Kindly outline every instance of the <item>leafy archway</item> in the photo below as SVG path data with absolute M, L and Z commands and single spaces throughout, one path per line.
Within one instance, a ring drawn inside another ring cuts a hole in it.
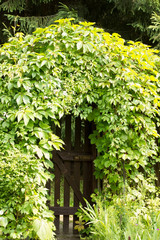
M 101 178 L 106 177 L 108 185 L 112 192 L 121 190 L 125 177 L 128 181 L 133 180 L 139 171 L 149 174 L 154 172 L 154 164 L 159 161 L 157 140 L 159 136 L 157 131 L 159 112 L 159 58 L 153 50 L 141 43 L 125 42 L 118 34 L 111 35 L 98 28 L 93 27 L 91 23 L 82 22 L 78 25 L 72 24 L 72 19 L 63 19 L 44 29 L 38 29 L 31 35 L 23 36 L 20 32 L 0 49 L 0 76 L 1 102 L 0 111 L 2 139 L 1 145 L 12 145 L 24 152 L 30 152 L 37 155 L 41 159 L 45 159 L 45 165 L 51 166 L 50 158 L 52 150 L 62 148 L 63 142 L 51 131 L 52 122 L 57 125 L 60 118 L 65 114 L 72 113 L 76 116 L 96 122 L 96 129 L 90 137 L 92 143 L 96 144 L 98 155 L 95 161 L 95 175 Z

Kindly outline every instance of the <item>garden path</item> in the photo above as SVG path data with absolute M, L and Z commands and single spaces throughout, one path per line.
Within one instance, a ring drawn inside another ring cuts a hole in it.
M 57 235 L 57 240 L 80 240 L 79 236 L 71 235 L 59 235 L 58 237 Z

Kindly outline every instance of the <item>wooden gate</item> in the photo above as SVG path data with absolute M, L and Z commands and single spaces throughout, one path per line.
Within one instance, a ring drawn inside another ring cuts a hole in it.
M 90 201 L 90 196 L 93 191 L 95 187 L 95 181 L 93 175 L 93 160 L 96 154 L 95 149 L 90 143 L 90 141 L 88 137 L 92 131 L 92 124 L 87 121 L 81 121 L 80 118 L 74 118 L 69 115 L 61 122 L 61 127 L 56 130 L 57 135 L 58 135 L 64 140 L 65 144 L 65 151 L 54 151 L 53 153 L 54 171 L 55 177 L 54 181 L 49 184 L 50 195 L 50 199 L 49 206 L 54 212 L 56 217 L 55 222 L 56 228 L 58 233 L 62 232 L 66 234 L 70 232 L 75 233 L 77 232 L 74 229 L 76 218 L 75 213 L 80 205 L 85 206 L 84 198 Z

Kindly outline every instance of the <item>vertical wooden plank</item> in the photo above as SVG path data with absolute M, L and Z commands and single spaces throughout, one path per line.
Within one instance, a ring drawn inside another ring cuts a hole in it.
M 57 125 L 56 130 L 56 135 L 60 137 L 61 139 L 61 127 L 60 129 Z
M 91 153 L 92 149 L 90 142 L 89 135 L 91 134 L 92 130 L 92 126 L 90 122 L 89 121 L 85 121 L 85 141 L 84 150 L 86 154 L 89 153 L 87 154 Z
M 71 150 L 71 115 L 67 115 L 65 121 L 65 150 L 67 151 Z
M 76 152 L 80 152 L 81 138 L 81 121 L 80 117 L 77 117 L 75 121 L 75 150 Z M 74 164 L 74 179 L 75 177 L 77 187 L 80 189 L 80 161 L 75 161 Z M 76 195 L 74 193 L 74 207 L 79 207 L 79 201 Z M 73 233 L 79 233 L 75 230 L 74 229 L 75 225 L 75 221 L 79 220 L 78 219 L 78 218 L 75 214 L 73 217 Z
M 87 161 L 85 162 L 83 162 L 83 192 L 84 198 L 86 198 L 90 203 L 90 195 L 92 191 L 92 175 L 91 162 Z
M 66 151 L 70 151 L 71 149 L 71 115 L 67 115 L 65 119 L 65 149 Z M 70 187 L 66 179 L 64 179 L 64 205 L 65 207 L 69 207 L 70 197 Z M 69 231 L 69 216 L 65 215 L 64 214 L 63 223 L 63 229 L 64 233 L 68 233 Z M 71 172 L 70 166 L 71 166 L 70 162 L 66 162 L 64 163 L 67 171 Z
M 90 200 L 90 196 L 92 189 L 92 163 L 90 162 L 83 162 L 83 190 L 84 198 L 86 198 L 89 202 Z M 92 147 L 89 138 L 89 136 L 92 131 L 92 123 L 88 121 L 86 121 L 85 124 L 85 154 L 92 154 Z
M 78 161 L 76 162 L 75 160 L 74 165 L 74 177 L 76 181 L 76 184 L 79 190 L 80 190 L 80 161 Z M 76 195 L 74 193 L 74 207 L 79 207 L 79 201 Z M 75 214 L 73 217 L 73 233 L 79 233 L 75 230 L 74 229 L 75 225 L 75 221 L 79 220 L 78 219 L 78 218 Z
M 59 201 L 60 197 L 60 171 L 57 165 L 55 163 L 55 184 L 54 199 L 54 206 L 57 207 L 59 206 L 59 203 L 56 201 Z M 56 232 L 59 233 L 60 217 L 57 215 L 55 215 L 55 220 Z
M 80 117 L 77 117 L 75 121 L 75 151 L 78 152 L 80 151 L 81 139 L 81 121 Z
M 69 207 L 70 201 L 70 187 L 66 179 L 64 177 L 64 207 Z M 64 215 L 63 222 L 63 232 L 66 233 L 64 234 L 69 233 L 69 215 Z M 70 165 L 71 167 L 70 161 L 69 163 L 68 161 L 64 163 L 66 170 L 67 171 L 70 173 Z

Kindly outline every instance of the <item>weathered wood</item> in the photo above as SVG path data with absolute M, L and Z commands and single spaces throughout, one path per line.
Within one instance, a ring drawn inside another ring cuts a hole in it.
M 76 161 L 93 161 L 93 156 L 89 155 L 79 155 L 72 158 Z
M 57 165 L 61 171 L 62 173 L 65 177 L 68 182 L 68 183 L 72 188 L 77 197 L 82 204 L 83 205 L 85 205 L 85 201 L 84 201 L 82 193 L 81 193 L 76 184 L 76 182 L 74 176 L 70 176 L 68 173 L 68 172 L 59 156 L 54 152 L 53 153 L 53 160 Z
M 81 144 L 81 122 L 80 117 L 77 117 L 75 121 L 75 151 L 80 150 Z
M 68 234 L 69 230 L 69 222 L 70 216 L 73 216 L 73 233 L 78 233 L 74 229 L 76 219 L 77 221 L 77 216 L 74 214 L 77 212 L 80 202 L 84 207 L 85 205 L 84 197 L 90 202 L 90 195 L 93 189 L 93 184 L 95 187 L 95 183 L 93 175 L 93 160 L 96 156 L 95 148 L 92 147 L 88 138 L 88 137 L 91 132 L 92 128 L 92 124 L 89 122 L 82 122 L 79 117 L 74 120 L 68 115 L 61 122 L 62 128 L 56 128 L 56 134 L 60 136 L 64 140 L 65 144 L 65 150 L 61 151 L 53 151 L 53 162 L 55 166 L 55 184 L 54 203 L 54 207 L 50 205 L 50 209 L 54 211 L 56 217 L 55 224 L 57 229 L 59 233 L 60 220 L 60 216 L 63 215 L 63 233 Z M 62 194 L 60 194 L 60 189 L 64 191 L 63 194 L 63 205 L 59 206 L 59 203 L 56 201 L 59 201 Z M 73 207 L 70 206 L 71 187 L 73 190 Z M 64 184 L 65 185 L 61 186 L 62 180 L 62 176 L 64 179 Z M 74 123 L 76 125 L 70 125 Z M 84 188 L 81 190 L 79 189 Z
M 59 156 L 64 160 L 62 161 L 93 161 L 94 157 L 91 155 L 85 155 L 79 152 L 72 152 L 60 151 L 62 152 L 57 152 Z
M 54 206 L 57 207 L 59 206 L 58 202 L 60 198 L 60 178 L 61 174 L 60 176 L 60 171 L 57 165 L 55 165 L 55 185 L 54 200 Z M 55 224 L 57 232 L 58 234 L 59 230 L 59 226 L 60 222 L 59 215 L 58 217 L 55 213 Z
M 71 115 L 67 115 L 65 121 L 65 150 L 69 151 L 70 149 L 71 151 Z
M 92 149 L 90 142 L 89 135 L 91 134 L 92 130 L 92 124 L 88 121 L 86 121 L 85 124 L 85 137 L 84 141 L 85 139 L 84 149 L 85 153 L 89 153 L 87 154 L 91 153 Z
M 80 162 L 74 162 L 74 179 L 75 177 L 77 187 L 80 189 Z M 75 214 L 73 217 L 73 233 L 78 233 L 77 230 L 74 230 L 75 225 L 75 221 L 79 220 L 78 219 L 78 218 Z M 74 207 L 78 207 L 79 205 L 79 200 L 76 195 L 75 193 L 74 196 Z
M 54 207 L 50 206 L 50 209 L 54 211 L 54 213 L 56 216 L 63 215 L 73 215 L 77 212 L 78 208 L 79 207 Z
M 92 175 L 91 164 L 90 164 L 87 162 L 83 162 L 83 194 L 84 198 L 86 198 L 89 202 L 90 198 L 90 195 L 92 191 L 92 182 L 91 184 L 92 179 Z
M 70 186 L 67 180 L 66 179 L 65 177 L 64 179 L 64 207 L 69 207 L 70 201 Z M 69 231 L 69 215 L 64 215 L 63 224 L 63 229 L 64 233 L 68 233 Z M 70 174 L 70 166 L 71 166 L 70 162 L 66 162 L 65 161 L 64 166 L 68 171 L 69 176 Z

